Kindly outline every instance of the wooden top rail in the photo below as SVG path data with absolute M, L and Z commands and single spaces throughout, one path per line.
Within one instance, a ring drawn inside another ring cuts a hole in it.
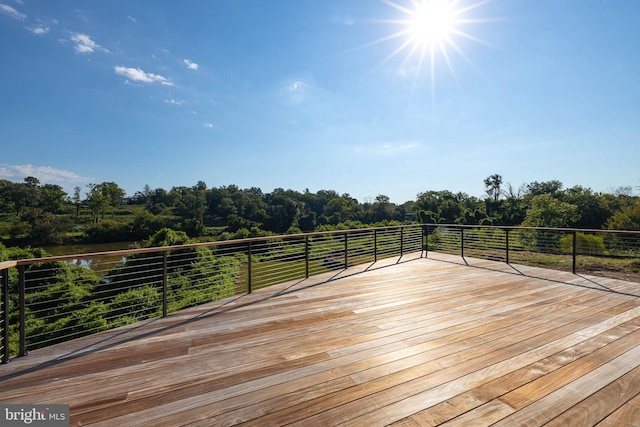
M 15 260 L 12 260 L 8 261 L 4 261 L 0 262 L 0 270 L 7 269 L 13 267 L 15 267 L 18 263 L 19 262 Z

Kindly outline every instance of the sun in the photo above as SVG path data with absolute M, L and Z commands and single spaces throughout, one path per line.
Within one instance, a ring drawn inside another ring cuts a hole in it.
M 449 2 L 431 0 L 415 4 L 415 9 L 406 11 L 409 15 L 406 23 L 408 35 L 412 42 L 422 47 L 422 49 L 433 49 L 435 46 L 447 41 L 451 36 L 455 28 L 455 11 Z
M 471 17 L 470 12 L 482 5 L 488 3 L 493 0 L 479 0 L 473 3 L 460 0 L 397 0 L 380 0 L 384 3 L 400 12 L 401 16 L 395 19 L 380 21 L 397 26 L 398 30 L 374 42 L 375 44 L 394 40 L 400 40 L 400 44 L 381 62 L 384 63 L 398 56 L 405 55 L 400 68 L 405 71 L 410 69 L 415 70 L 416 80 L 428 68 L 431 79 L 431 85 L 433 90 L 435 79 L 436 65 L 437 61 L 443 61 L 455 77 L 451 58 L 453 52 L 468 62 L 471 62 L 461 47 L 461 40 L 470 40 L 474 42 L 488 45 L 489 44 L 469 33 L 463 26 L 474 23 L 487 21 Z

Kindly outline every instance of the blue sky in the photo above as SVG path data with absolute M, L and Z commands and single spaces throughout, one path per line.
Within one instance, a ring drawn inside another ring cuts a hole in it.
M 300 191 L 330 189 L 349 194 L 363 202 L 385 193 L 395 204 L 415 199 L 418 192 L 445 189 L 483 197 L 483 179 L 497 172 L 511 185 L 558 179 L 567 187 L 581 185 L 603 193 L 622 186 L 640 186 L 640 127 L 640 2 L 635 0 L 506 0 L 453 2 L 453 17 L 439 39 L 423 40 L 410 22 L 422 6 L 420 0 L 184 0 L 180 1 L 60 0 L 0 0 L 0 179 L 19 181 L 30 174 L 45 183 L 61 184 L 70 194 L 75 186 L 114 180 L 131 196 L 148 184 L 151 188 L 194 185 L 201 179 L 210 187 L 234 184 L 244 188 L 256 186 L 267 192 L 279 187 Z

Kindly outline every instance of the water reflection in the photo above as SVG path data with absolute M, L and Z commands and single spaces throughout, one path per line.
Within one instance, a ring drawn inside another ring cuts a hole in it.
M 75 258 L 68 262 L 72 265 L 89 268 L 94 272 L 104 274 L 110 270 L 118 266 L 123 264 L 126 260 L 126 256 L 103 256 L 105 257 L 85 258 Z
M 104 252 L 128 249 L 136 242 L 118 242 L 116 243 L 86 244 L 76 245 L 60 245 L 44 247 L 43 249 L 51 256 L 56 256 L 93 253 L 100 252 Z M 87 258 L 75 258 L 69 261 L 70 265 L 85 267 L 101 275 L 105 274 L 110 270 L 120 265 L 126 261 L 126 256 L 116 255 L 118 256 L 106 256 Z

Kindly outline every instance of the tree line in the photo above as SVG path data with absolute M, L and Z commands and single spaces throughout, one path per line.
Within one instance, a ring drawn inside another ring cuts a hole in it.
M 567 189 L 560 181 L 534 182 L 517 187 L 505 182 L 500 174 L 494 174 L 484 180 L 485 194 L 482 198 L 444 190 L 420 192 L 414 201 L 396 204 L 383 194 L 362 203 L 347 193 L 340 194 L 332 189 L 314 192 L 277 188 L 267 193 L 256 187 L 242 189 L 234 185 L 209 188 L 202 180 L 191 186 L 176 186 L 168 190 L 161 188 L 152 189 L 148 186 L 130 196 L 115 182 L 89 183 L 84 192 L 77 186 L 71 196 L 58 185 L 42 183 L 35 177 L 26 177 L 23 182 L 0 180 L 0 236 L 5 242 L 23 245 L 41 245 L 71 242 L 107 242 L 145 240 L 159 230 L 169 228 L 203 239 L 222 239 L 360 227 L 372 224 L 394 224 L 413 222 L 506 225 L 640 230 L 640 197 L 634 196 L 631 187 L 623 187 L 603 194 L 578 185 Z

